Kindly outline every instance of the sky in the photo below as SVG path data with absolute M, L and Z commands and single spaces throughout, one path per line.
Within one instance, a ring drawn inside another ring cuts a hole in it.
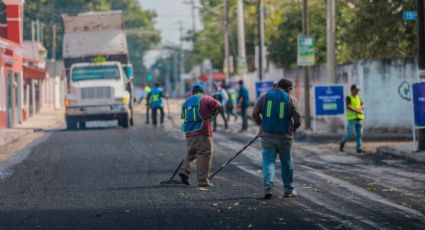
M 162 43 L 168 45 L 172 44 L 176 45 L 180 44 L 180 38 L 179 25 L 178 21 L 182 21 L 183 25 L 183 31 L 192 30 L 192 8 L 190 4 L 186 4 L 183 2 L 190 2 L 190 0 L 139 0 L 143 10 L 144 9 L 149 9 L 154 10 L 157 14 L 156 24 L 156 28 L 161 31 L 162 39 Z M 145 65 L 148 67 L 154 63 L 156 59 L 160 54 L 158 51 L 152 51 L 145 55 Z M 200 26 L 200 22 L 197 11 L 196 13 L 196 25 L 198 30 Z M 185 48 L 191 45 L 189 44 L 185 44 Z M 199 5 L 197 0 L 195 0 L 196 5 Z

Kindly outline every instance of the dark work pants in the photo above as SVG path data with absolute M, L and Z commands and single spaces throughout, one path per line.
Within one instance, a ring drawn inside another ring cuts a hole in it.
M 248 122 L 247 111 L 248 107 L 242 107 L 241 109 L 242 125 L 242 130 L 244 131 L 248 129 Z
M 222 107 L 219 112 L 220 115 L 224 121 L 225 127 L 226 130 L 228 127 L 228 125 L 227 120 L 225 116 L 224 110 Z M 214 120 L 214 131 L 216 130 L 217 124 L 217 116 Z
M 149 112 L 150 108 L 147 104 L 146 106 L 146 123 L 149 124 L 150 110 Z
M 164 111 L 163 107 L 157 107 L 155 108 L 151 108 L 152 110 L 152 121 L 154 126 L 158 125 L 157 124 L 157 115 L 159 109 L 161 114 L 160 123 L 163 124 L 164 120 Z

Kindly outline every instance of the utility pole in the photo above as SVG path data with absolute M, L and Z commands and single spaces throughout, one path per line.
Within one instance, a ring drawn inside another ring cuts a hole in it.
M 331 83 L 336 83 L 337 81 L 335 71 L 336 70 L 335 63 L 335 9 L 335 0 L 327 0 L 327 70 L 329 75 L 329 79 Z
M 178 81 L 179 79 L 179 93 L 181 97 L 184 93 L 184 86 L 183 77 L 185 65 L 184 55 L 183 42 L 183 22 L 181 21 L 177 22 L 179 23 L 180 39 L 180 75 Z
M 192 1 L 190 2 L 192 6 L 192 28 L 194 35 L 196 31 L 196 25 L 195 16 L 196 18 L 195 13 L 195 5 L 194 0 L 190 0 Z
M 224 44 L 224 48 L 226 68 L 226 80 L 227 82 L 230 78 L 231 74 L 231 63 L 232 65 L 230 58 L 230 48 L 229 29 L 229 0 L 224 0 Z
M 331 84 L 337 83 L 336 72 L 335 49 L 335 34 L 336 30 L 335 21 L 335 0 L 327 0 L 327 69 L 329 80 Z M 335 118 L 331 118 L 330 132 L 334 133 L 337 132 L 336 120 Z
M 305 65 L 304 70 L 304 89 L 305 105 L 304 103 L 305 111 L 304 117 L 305 119 L 305 128 L 306 130 L 311 129 L 311 119 L 310 98 L 310 86 L 309 71 L 309 67 Z M 309 34 L 309 27 L 308 6 L 308 0 L 303 0 L 303 9 L 302 13 L 303 23 L 303 34 L 306 36 L 310 35 Z
M 258 25 L 259 53 L 259 65 L 258 63 L 259 68 L 258 73 L 259 71 L 259 80 L 262 81 L 264 73 L 263 59 L 264 47 L 264 9 L 263 0 L 258 0 L 257 8 L 258 14 Z
M 35 23 L 36 25 L 35 21 L 31 21 L 31 32 L 32 36 L 31 39 L 32 37 L 32 42 L 35 42 L 35 36 L 36 38 L 35 33 L 36 33 L 35 26 L 36 28 Z
M 242 59 L 246 59 L 245 37 L 244 20 L 244 9 L 243 0 L 237 0 L 237 13 L 238 21 L 237 19 L 238 33 L 238 50 L 239 58 Z
M 56 60 L 56 43 L 57 29 L 56 24 L 53 24 L 52 27 L 52 56 L 51 56 L 53 60 Z
M 417 0 L 417 23 L 418 45 L 418 65 L 419 73 L 421 81 L 424 81 L 425 77 L 425 5 L 424 0 Z M 419 129 L 418 132 L 418 151 L 422 151 L 425 150 L 425 130 L 423 129 Z

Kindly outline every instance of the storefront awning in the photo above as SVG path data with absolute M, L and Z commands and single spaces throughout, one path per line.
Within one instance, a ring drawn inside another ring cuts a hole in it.
M 27 66 L 23 66 L 23 71 L 24 79 L 27 80 L 31 80 L 35 79 L 40 80 L 48 78 L 48 73 L 43 69 L 42 69 L 35 67 Z
M 213 74 L 212 72 L 213 81 L 221 81 L 226 80 L 226 75 L 222 72 L 214 72 Z M 209 74 L 207 73 L 202 74 L 198 79 L 201 81 L 205 81 L 204 82 L 209 80 Z

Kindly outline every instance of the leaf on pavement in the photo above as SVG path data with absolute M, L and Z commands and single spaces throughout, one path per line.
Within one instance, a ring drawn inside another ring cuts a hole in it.
M 376 189 L 372 187 L 367 187 L 366 190 L 370 192 L 374 192 Z
M 237 207 L 235 206 L 239 206 L 240 203 L 238 202 L 236 202 L 236 204 L 235 202 L 233 206 Z
M 249 228 L 251 229 L 253 226 L 252 224 L 249 224 L 248 227 Z
M 211 206 L 214 207 L 218 207 L 219 205 L 219 203 L 212 203 Z
M 261 202 L 261 204 L 266 205 L 267 203 L 268 202 L 265 201 Z
M 285 223 L 284 218 L 278 218 L 277 220 L 272 223 L 277 224 L 286 224 L 286 221 Z
M 382 189 L 382 192 L 392 192 L 395 190 L 391 188 L 385 188 L 387 189 Z
M 226 209 L 231 210 L 233 208 L 230 206 Z
M 320 192 L 320 190 L 318 189 L 312 189 L 313 192 Z

